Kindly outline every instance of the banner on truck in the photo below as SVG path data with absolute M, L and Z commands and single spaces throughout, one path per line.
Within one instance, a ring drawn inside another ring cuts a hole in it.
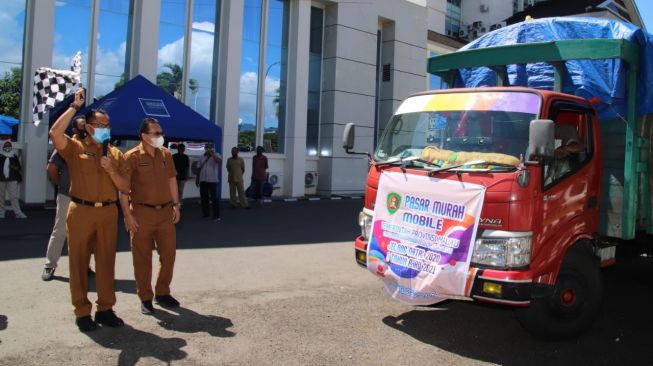
M 469 266 L 486 187 L 474 184 L 394 172 L 382 172 L 375 204 L 372 232 L 367 251 L 367 268 L 384 282 L 385 288 L 394 299 L 413 305 L 424 305 L 433 304 L 450 298 L 468 297 L 471 283 L 468 279 Z

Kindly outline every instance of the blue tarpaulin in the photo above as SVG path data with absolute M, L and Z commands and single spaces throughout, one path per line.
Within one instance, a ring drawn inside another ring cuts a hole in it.
M 141 138 L 138 131 L 141 121 L 148 116 L 157 119 L 160 123 L 167 140 L 178 141 L 196 141 L 200 142 L 211 141 L 215 143 L 216 151 L 222 151 L 222 132 L 221 128 L 172 96 L 145 78 L 139 75 L 79 112 L 82 114 L 93 108 L 100 108 L 106 110 L 110 117 L 112 138 L 137 140 Z
M 625 39 L 640 46 L 640 67 L 637 82 L 636 114 L 639 116 L 653 112 L 653 36 L 631 24 L 613 20 L 585 17 L 559 17 L 551 18 L 537 19 L 508 26 L 487 34 L 466 45 L 462 50 L 528 43 L 564 40 L 589 39 Z M 606 120 L 615 119 L 627 116 L 627 106 L 626 101 L 628 82 L 628 66 L 618 58 L 608 60 L 575 60 L 566 62 L 566 71 L 563 76 L 563 92 L 583 97 L 587 99 L 598 97 L 602 102 L 596 105 L 600 118 Z M 510 85 L 552 90 L 554 85 L 554 71 L 551 65 L 543 63 L 525 65 L 509 65 L 508 70 L 508 80 Z M 460 69 L 460 77 L 456 82 L 456 87 L 475 87 L 496 85 L 496 73 L 488 68 Z

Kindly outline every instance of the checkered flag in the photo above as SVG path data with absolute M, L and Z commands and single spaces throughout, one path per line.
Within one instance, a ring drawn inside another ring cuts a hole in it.
M 71 62 L 71 71 L 53 69 L 42 67 L 37 69 L 35 73 L 34 80 L 33 115 L 33 123 L 38 126 L 44 114 L 58 103 L 64 100 L 65 96 L 73 91 L 74 87 L 80 84 L 81 64 L 81 52 L 78 51 Z

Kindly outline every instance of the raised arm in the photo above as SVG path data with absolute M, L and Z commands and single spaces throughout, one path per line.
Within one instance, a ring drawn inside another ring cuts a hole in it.
M 80 88 L 75 93 L 75 99 L 71 105 L 56 121 L 50 130 L 50 138 L 55 148 L 60 151 L 64 150 L 68 142 L 65 133 L 72 118 L 79 109 L 83 107 L 85 98 L 84 94 L 84 90 Z

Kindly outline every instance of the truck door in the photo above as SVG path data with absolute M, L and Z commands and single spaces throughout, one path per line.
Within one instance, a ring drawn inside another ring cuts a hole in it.
M 544 170 L 543 191 L 542 243 L 549 248 L 543 253 L 552 253 L 561 254 L 562 247 L 568 244 L 569 238 L 581 233 L 592 232 L 596 227 L 596 214 L 588 215 L 588 210 L 596 210 L 598 201 L 598 189 L 595 183 L 597 171 L 596 164 L 590 164 L 594 154 L 594 142 L 592 120 L 593 110 L 588 106 L 566 101 L 552 102 L 549 117 L 555 124 L 555 157 L 546 162 Z

